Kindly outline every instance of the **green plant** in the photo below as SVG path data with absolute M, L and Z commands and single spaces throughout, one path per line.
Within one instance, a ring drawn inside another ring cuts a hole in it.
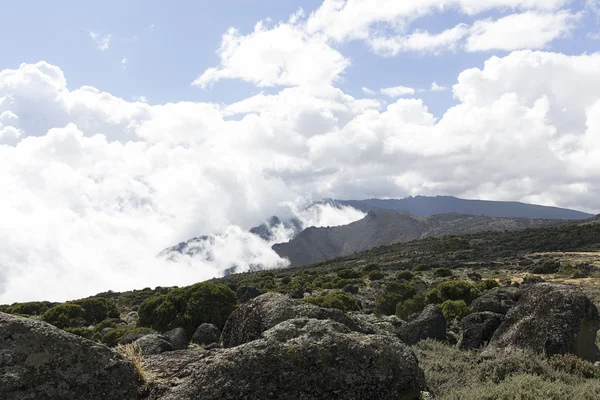
M 396 275 L 396 279 L 401 280 L 405 280 L 410 281 L 414 276 L 410 271 L 406 270 L 402 271 L 399 271 Z
M 445 300 L 440 306 L 441 309 L 447 321 L 450 321 L 454 319 L 461 320 L 466 316 L 472 313 L 473 309 L 466 304 L 464 300 Z
M 125 327 L 123 328 L 118 328 L 111 330 L 101 337 L 100 341 L 108 346 L 112 347 L 116 346 L 121 339 L 126 335 L 131 334 L 141 334 L 143 335 L 155 333 L 156 331 L 150 328 L 129 328 Z
M 485 291 L 490 290 L 497 287 L 500 287 L 500 285 L 496 280 L 490 279 L 486 279 L 482 281 L 478 283 L 478 285 L 480 289 Z
M 376 271 L 372 271 L 368 274 L 369 280 L 374 281 L 383 279 L 385 276 L 383 272 L 375 270 Z
M 448 277 L 453 276 L 453 275 L 452 271 L 446 268 L 436 268 L 433 272 L 433 276 L 436 277 Z
M 33 315 L 42 315 L 50 308 L 56 304 L 51 303 L 47 302 L 27 302 L 23 303 L 15 303 L 10 306 L 6 306 L 5 312 L 10 314 Z
M 84 309 L 83 317 L 89 324 L 96 324 L 108 318 L 119 318 L 119 313 L 115 304 L 112 300 L 104 298 L 88 298 L 86 299 L 78 300 L 71 303 L 79 305 Z
M 382 315 L 392 315 L 396 313 L 398 303 L 415 296 L 416 290 L 412 284 L 408 283 L 403 283 L 393 282 L 387 284 L 384 288 L 384 292 L 376 298 L 375 307 L 375 313 Z
M 408 319 L 410 315 L 421 312 L 425 307 L 426 304 L 424 295 L 418 295 L 413 298 L 401 301 L 397 303 L 396 308 L 396 316 L 404 320 Z
M 558 272 L 560 268 L 560 262 L 552 260 L 543 260 L 533 266 L 532 271 L 533 273 L 538 274 L 553 274 Z
M 363 266 L 363 271 L 367 273 L 369 272 L 376 271 L 380 271 L 380 266 L 376 263 L 369 263 L 369 264 L 364 267 Z
M 291 284 L 292 278 L 289 276 L 285 276 L 281 279 L 281 283 L 285 285 L 289 284 L 290 282 Z
M 55 326 L 61 328 L 65 328 L 73 325 L 73 319 L 83 318 L 84 313 L 84 309 L 79 305 L 71 303 L 64 303 L 53 307 L 46 311 L 43 316 L 43 320 Z
M 108 319 L 106 319 L 101 322 L 95 325 L 94 330 L 98 332 L 105 328 L 116 328 L 117 326 L 116 322 L 114 320 Z
M 313 296 L 303 299 L 302 301 L 322 307 L 327 308 L 335 308 L 346 312 L 349 311 L 358 311 L 360 308 L 354 298 L 348 294 L 342 291 L 337 291 L 328 293 L 322 296 Z
M 78 327 L 76 328 L 70 327 L 63 329 L 66 331 L 75 335 L 83 337 L 88 339 L 92 339 L 94 332 L 86 328 Z
M 416 272 L 427 271 L 431 270 L 432 268 L 433 267 L 426 264 L 421 263 L 414 266 L 412 270 Z
M 134 366 L 138 374 L 138 378 L 140 382 L 147 382 L 151 381 L 154 377 L 150 372 L 145 369 L 144 364 L 144 360 L 141 348 L 138 343 L 131 343 L 126 345 L 117 345 L 116 351 L 130 361 Z
M 363 275 L 359 271 L 351 269 L 342 269 L 337 271 L 337 276 L 343 279 L 354 279 L 359 278 Z
M 184 328 L 190 337 L 201 323 L 212 323 L 221 329 L 231 313 L 235 309 L 237 301 L 236 294 L 227 286 L 210 282 L 203 282 L 194 285 L 173 290 L 166 294 L 144 301 L 140 306 L 138 312 L 139 316 L 138 327 L 149 327 L 161 332 L 178 327 Z
M 433 289 L 426 293 L 427 302 L 438 304 L 448 300 L 463 300 L 468 305 L 475 299 L 481 295 L 481 293 L 478 289 L 475 284 L 467 281 L 448 281 L 440 283 Z

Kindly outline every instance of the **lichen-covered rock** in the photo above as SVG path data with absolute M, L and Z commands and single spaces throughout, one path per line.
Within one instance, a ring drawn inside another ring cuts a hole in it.
M 168 340 L 174 350 L 182 350 L 188 347 L 188 342 L 187 335 L 184 328 L 179 327 L 168 331 L 163 333 L 163 334 Z
M 242 305 L 232 313 L 225 325 L 222 335 L 223 345 L 227 347 L 237 346 L 260 338 L 263 332 L 284 321 L 295 318 L 310 318 L 322 320 L 329 319 L 344 324 L 352 330 L 367 333 L 375 333 L 376 329 L 372 325 L 363 323 L 352 318 L 340 310 L 323 308 L 304 302 L 292 299 L 287 296 L 275 293 L 266 293 Z
M 257 400 L 338 400 L 418 399 L 421 391 L 426 388 L 424 375 L 412 350 L 392 335 L 370 335 L 351 331 L 346 325 L 332 321 L 301 318 L 287 320 L 264 332 L 263 338 L 235 347 L 186 356 L 191 362 L 186 366 L 168 367 L 172 363 L 177 363 L 184 357 L 170 358 L 168 354 L 154 357 L 148 360 L 148 367 L 151 371 L 155 363 L 160 364 L 163 371 L 169 369 L 176 372 L 154 388 L 149 399 L 171 400 L 190 399 L 206 400 L 213 399 L 232 400 L 236 399 Z
M 133 342 L 138 345 L 143 355 L 159 354 L 165 352 L 174 350 L 170 342 L 168 337 L 162 335 L 154 334 L 147 334 Z
M 209 323 L 203 323 L 197 328 L 191 339 L 191 342 L 201 345 L 208 345 L 214 343 L 219 343 L 221 334 L 220 330 L 214 325 Z
M 464 350 L 477 349 L 482 347 L 490 341 L 494 333 L 504 319 L 504 315 L 486 311 L 484 312 L 479 312 L 468 315 L 461 322 L 461 336 L 458 344 L 459 348 Z
M 134 326 L 136 325 L 139 318 L 139 316 L 138 312 L 134 311 L 131 311 L 126 315 L 124 319 L 127 324 L 130 325 Z
M 237 289 L 236 294 L 239 302 L 241 303 L 245 303 L 256 297 L 257 297 L 264 293 L 260 290 L 254 287 L 248 286 L 242 286 Z
M 474 300 L 471 304 L 475 312 L 490 312 L 505 315 L 518 300 L 521 292 L 515 288 L 494 288 L 484 293 L 481 297 Z
M 429 304 L 422 312 L 419 317 L 410 322 L 404 324 L 397 329 L 397 335 L 405 344 L 413 345 L 424 339 L 446 340 L 446 331 L 447 325 L 446 320 L 440 308 L 433 304 Z
M 540 283 L 522 288 L 522 295 L 518 302 L 509 312 L 500 326 L 495 332 L 488 346 L 485 351 L 485 355 L 492 355 L 516 349 L 528 349 L 541 354 L 544 353 L 548 355 L 572 353 L 586 360 L 594 362 L 600 359 L 600 353 L 595 343 L 597 331 L 600 327 L 600 320 L 597 308 L 583 292 L 579 287 L 546 283 Z
M 137 373 L 134 366 L 108 347 L 68 333 L 43 322 L 0 313 L 0 399 L 35 400 L 41 399 L 46 400 L 118 400 L 137 399 Z

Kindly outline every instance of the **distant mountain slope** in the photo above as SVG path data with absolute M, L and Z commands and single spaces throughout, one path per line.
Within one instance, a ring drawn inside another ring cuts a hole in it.
M 465 234 L 486 231 L 497 231 L 514 230 L 567 224 L 565 221 L 542 219 L 504 218 L 455 214 L 445 214 L 430 216 L 415 216 L 391 210 L 368 211 L 367 217 L 345 226 L 322 228 L 308 228 L 297 235 L 294 239 L 289 242 L 274 245 L 273 249 L 281 256 L 290 259 L 292 265 L 300 265 L 318 262 L 337 257 L 346 256 L 378 246 L 409 241 L 430 236 L 434 237 L 453 234 Z
M 429 216 L 437 214 L 454 213 L 472 215 L 483 215 L 491 217 L 514 218 L 553 219 L 581 220 L 593 217 L 594 215 L 574 210 L 515 202 L 509 202 L 478 200 L 467 200 L 449 196 L 439 196 L 433 197 L 417 196 L 400 199 L 392 199 L 386 200 L 378 199 L 356 200 L 325 200 L 338 205 L 347 205 L 366 212 L 376 210 L 404 210 L 413 215 L 422 216 Z

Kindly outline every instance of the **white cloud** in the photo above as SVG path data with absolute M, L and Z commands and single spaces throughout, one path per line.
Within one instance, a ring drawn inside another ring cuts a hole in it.
M 414 95 L 415 93 L 415 89 L 413 88 L 402 86 L 397 86 L 395 87 L 383 88 L 379 91 L 383 94 L 389 97 L 395 98 L 396 97 L 401 97 L 409 95 Z
M 469 30 L 468 26 L 463 23 L 437 34 L 433 34 L 423 31 L 416 31 L 408 35 L 404 35 L 389 37 L 374 37 L 369 40 L 371 46 L 374 52 L 380 55 L 387 56 L 394 56 L 402 52 L 417 52 L 438 54 L 448 51 L 455 51 L 463 38 L 468 34 Z
M 108 50 L 112 36 L 111 34 L 105 34 L 103 35 L 96 32 L 90 31 L 89 34 L 90 38 L 96 43 L 98 49 L 102 51 Z
M 466 50 L 471 52 L 478 51 L 501 50 L 508 51 L 522 49 L 539 49 L 547 47 L 549 43 L 556 39 L 564 37 L 570 33 L 579 17 L 567 11 L 561 11 L 557 13 L 540 14 L 535 12 L 528 12 L 510 15 L 495 21 L 489 20 L 478 21 L 472 26 L 470 34 L 466 42 Z
M 122 58 L 120 62 L 121 65 L 123 69 L 126 69 L 127 64 L 128 60 L 127 58 Z
M 371 96 L 373 96 L 377 93 L 375 91 L 366 87 L 363 87 L 361 88 L 364 94 Z
M 448 88 L 444 86 L 438 85 L 437 82 L 433 81 L 431 85 L 430 91 L 436 92 L 440 92 L 448 90 Z

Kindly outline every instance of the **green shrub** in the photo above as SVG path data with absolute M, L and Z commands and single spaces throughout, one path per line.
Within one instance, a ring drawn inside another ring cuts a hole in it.
M 4 312 L 12 314 L 31 315 L 42 315 L 50 308 L 56 304 L 51 303 L 47 302 L 26 302 L 24 303 L 16 303 L 10 306 L 6 306 L 6 308 Z
M 497 287 L 500 287 L 500 285 L 496 280 L 490 279 L 486 279 L 482 281 L 478 283 L 478 285 L 480 289 L 485 291 L 490 290 Z
M 468 305 L 475 299 L 481 295 L 481 293 L 473 283 L 466 281 L 445 281 L 447 282 L 442 282 L 436 286 L 436 288 L 429 291 L 426 296 L 429 303 L 439 304 L 447 300 L 463 300 Z
M 69 327 L 71 328 L 65 328 L 64 330 L 75 335 L 83 337 L 88 339 L 92 339 L 94 332 L 86 328 L 79 327 L 77 328 Z
M 160 332 L 179 327 L 184 328 L 190 337 L 201 323 L 211 323 L 222 329 L 228 317 L 235 308 L 237 301 L 236 294 L 227 286 L 210 282 L 203 282 L 194 285 L 173 290 L 166 294 L 143 301 L 138 310 L 139 317 L 138 326 L 152 328 Z
M 436 277 L 448 277 L 453 276 L 453 275 L 452 271 L 446 268 L 436 268 L 433 272 L 433 276 Z
M 117 325 L 115 321 L 110 319 L 107 319 L 101 322 L 96 325 L 95 326 L 94 330 L 99 332 L 100 331 L 105 328 L 116 328 Z
M 600 368 L 597 367 L 589 362 L 582 359 L 572 354 L 558 354 L 550 357 L 548 361 L 551 367 L 557 371 L 563 372 L 568 374 L 577 376 L 583 378 L 600 378 Z
M 323 289 L 332 289 L 334 288 L 334 284 L 331 282 L 327 282 L 321 285 L 322 290 Z
M 64 303 L 53 307 L 46 311 L 43 316 L 43 320 L 59 328 L 66 328 L 72 326 L 74 319 L 83 318 L 84 313 L 84 309 L 79 305 L 70 303 Z
M 441 309 L 447 321 L 450 321 L 454 319 L 461 320 L 466 316 L 472 313 L 473 309 L 466 304 L 464 300 L 445 300 L 440 306 Z
M 351 269 L 342 269 L 337 271 L 337 276 L 343 279 L 354 279 L 359 278 L 363 275 L 359 271 Z
M 413 298 L 398 302 L 396 306 L 396 316 L 404 320 L 408 319 L 410 315 L 421 312 L 425 307 L 426 304 L 424 295 L 418 295 Z
M 371 281 L 380 280 L 384 278 L 385 276 L 383 272 L 379 271 L 371 271 L 368 275 L 368 276 Z
M 123 337 L 128 334 L 151 334 L 156 332 L 155 330 L 148 328 L 125 328 L 117 328 L 110 331 L 101 337 L 101 342 L 108 346 L 112 347 L 116 346 Z
M 363 271 L 368 273 L 369 272 L 376 271 L 380 271 L 380 266 L 376 263 L 371 263 L 363 267 Z
M 375 309 L 375 313 L 382 315 L 395 315 L 397 308 L 397 304 L 416 295 L 416 290 L 411 283 L 405 283 L 393 282 L 385 285 L 383 293 L 376 298 Z
M 342 291 L 337 291 L 328 293 L 322 296 L 313 296 L 305 298 L 302 301 L 319 306 L 325 308 L 333 308 L 341 310 L 346 312 L 351 311 L 358 311 L 360 308 L 354 298 L 348 294 Z
M 533 266 L 532 271 L 533 273 L 538 274 L 553 274 L 558 272 L 560 268 L 560 262 L 552 260 L 543 260 Z
M 111 300 L 104 298 L 88 298 L 71 302 L 74 304 L 80 305 L 84 310 L 83 318 L 90 324 L 96 324 L 108 318 L 119 318 L 119 313 L 114 302 Z
M 412 270 L 416 272 L 428 271 L 432 269 L 432 266 L 430 266 L 426 264 L 418 264 L 414 266 Z
M 292 280 L 293 279 L 289 276 L 286 276 L 281 279 L 281 283 L 285 285 L 289 284 Z
M 396 275 L 396 279 L 401 280 L 405 280 L 410 281 L 414 276 L 410 271 L 406 270 L 402 271 L 399 271 Z

